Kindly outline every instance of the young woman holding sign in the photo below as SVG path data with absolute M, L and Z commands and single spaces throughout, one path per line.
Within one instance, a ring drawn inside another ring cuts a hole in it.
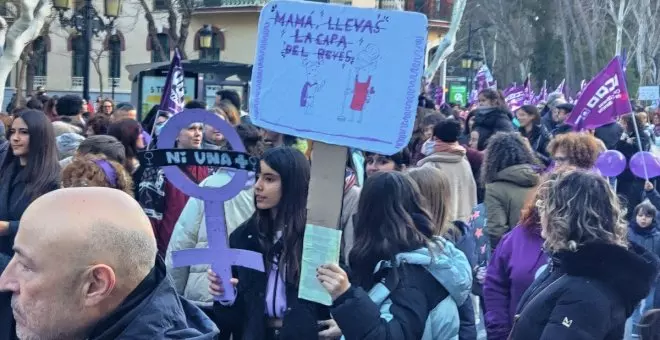
M 436 235 L 437 229 L 415 182 L 406 174 L 391 171 L 375 174 L 366 181 L 359 203 L 354 246 L 350 254 L 351 281 L 341 268 L 333 264 L 322 265 L 317 271 L 318 279 L 334 300 L 330 312 L 346 339 L 457 339 L 459 330 L 459 316 L 456 305 L 462 305 L 468 298 L 472 282 L 471 268 L 465 255 L 451 243 Z
M 230 247 L 260 252 L 263 256 L 266 272 L 259 272 L 241 267 L 234 267 L 234 278 L 232 282 L 236 287 L 236 299 L 232 306 L 225 306 L 216 302 L 214 306 L 217 324 L 220 329 L 234 329 L 233 339 L 316 339 L 319 335 L 319 321 L 330 319 L 328 307 L 313 302 L 298 299 L 298 286 L 301 268 L 303 237 L 306 220 L 306 211 L 308 187 L 310 178 L 310 164 L 300 151 L 290 147 L 276 147 L 265 152 L 260 163 L 260 168 L 254 188 L 256 210 L 252 217 L 236 229 L 230 236 Z M 209 271 L 210 286 L 209 291 L 215 296 L 224 294 L 220 278 Z

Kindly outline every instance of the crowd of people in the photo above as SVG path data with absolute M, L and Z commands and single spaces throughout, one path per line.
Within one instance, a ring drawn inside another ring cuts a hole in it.
M 569 339 L 623 339 L 627 323 L 632 324 L 631 335 L 644 340 L 660 339 L 660 226 L 657 221 L 660 199 L 654 178 L 638 178 L 628 169 L 615 178 L 603 177 L 595 165 L 602 151 L 618 150 L 629 160 L 641 147 L 647 152 L 660 142 L 660 112 L 638 107 L 618 121 L 590 131 L 576 132 L 564 122 L 574 107 L 556 92 L 538 107 L 527 105 L 510 111 L 498 90 L 484 89 L 471 109 L 448 105 L 437 106 L 421 95 L 413 136 L 408 146 L 392 156 L 352 149 L 347 154 L 342 210 L 338 228 L 343 231 L 339 261 L 317 267 L 316 278 L 333 299 L 330 306 L 298 298 L 314 142 L 253 126 L 236 91 L 220 90 L 212 107 L 193 99 L 185 107 L 207 109 L 235 128 L 249 154 L 261 160 L 256 173 L 250 173 L 241 193 L 223 203 L 230 247 L 258 252 L 264 257 L 265 272 L 234 266 L 231 281 L 237 297 L 233 302 L 219 302 L 225 293 L 222 279 L 206 265 L 173 267 L 174 251 L 208 247 L 204 201 L 189 197 L 168 180 L 162 169 L 140 165 L 138 152 L 155 148 L 161 130 L 171 116 L 156 106 L 139 118 L 135 105 L 99 98 L 95 107 L 76 95 L 50 97 L 42 90 L 24 103 L 15 100 L 0 119 L 0 201 L 0 339 L 446 339 L 477 340 L 476 318 L 483 314 L 488 340 Z M 232 148 L 217 127 L 195 122 L 178 132 L 174 148 L 228 150 Z M 203 166 L 181 166 L 187 177 L 202 187 L 221 187 L 231 180 L 237 170 Z

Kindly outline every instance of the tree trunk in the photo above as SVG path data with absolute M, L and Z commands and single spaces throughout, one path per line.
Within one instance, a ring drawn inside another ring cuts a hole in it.
M 619 5 L 617 18 L 616 23 L 616 36 L 615 51 L 615 55 L 621 56 L 622 52 L 623 26 L 624 25 L 625 13 L 626 0 L 619 0 Z
M 598 71 L 598 62 L 596 44 L 594 40 L 593 33 L 586 15 L 582 6 L 584 4 L 580 1 L 574 1 L 574 7 L 579 19 L 579 23 L 578 27 L 582 28 L 587 46 L 588 48 L 590 64 L 589 71 L 589 75 L 595 75 Z
M 18 73 L 16 79 L 15 87 L 17 103 L 21 103 L 23 98 L 25 98 L 24 93 L 24 83 L 27 66 L 27 63 L 21 61 L 21 62 L 18 63 Z
M 25 46 L 29 44 L 36 36 L 41 29 L 45 21 L 51 10 L 51 2 L 46 0 L 20 0 L 20 15 L 12 25 L 6 32 L 6 35 L 3 53 L 0 57 L 0 104 L 3 100 L 6 80 L 11 71 L 19 60 Z
M 456 37 L 463 15 L 467 1 L 468 0 L 455 0 L 453 6 L 450 26 L 446 34 L 441 41 L 436 50 L 431 61 L 424 71 L 424 75 L 423 77 L 428 85 L 434 78 L 440 66 L 454 50 Z
M 572 52 L 572 47 L 569 42 L 568 31 L 568 26 L 565 20 L 559 20 L 560 23 L 561 37 L 564 53 L 565 65 L 566 93 L 570 93 L 571 87 L 575 81 L 574 70 L 574 64 Z M 568 9 L 564 8 L 563 4 L 560 1 L 559 5 L 561 17 L 565 17 L 566 13 L 565 13 Z
M 142 8 L 145 12 L 145 19 L 147 20 L 147 24 L 148 32 L 151 44 L 152 53 L 156 53 L 160 55 L 161 60 L 169 60 L 157 36 L 158 32 L 155 25 L 155 20 L 147 3 L 146 0 L 140 0 L 140 4 Z

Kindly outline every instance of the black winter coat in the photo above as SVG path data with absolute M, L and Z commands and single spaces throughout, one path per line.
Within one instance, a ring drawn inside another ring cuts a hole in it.
M 628 164 L 625 169 L 617 178 L 617 183 L 616 190 L 618 194 L 624 197 L 627 205 L 628 218 L 635 208 L 641 202 L 645 179 L 636 177 L 632 172 L 629 165 L 630 160 L 635 153 L 639 152 L 639 149 L 635 134 L 634 133 L 628 136 L 632 139 L 631 144 L 626 140 L 619 140 L 616 145 L 616 150 L 620 151 L 625 157 L 628 162 Z M 650 150 L 650 139 L 646 134 L 642 133 L 641 140 L 642 148 L 645 152 Z M 652 178 L 651 182 L 656 182 Z
M 265 298 L 268 278 L 266 273 L 239 266 L 233 266 L 233 276 L 238 279 L 236 299 L 232 306 L 224 306 L 216 302 L 214 306 L 215 320 L 221 330 L 232 330 L 233 339 L 265 339 L 267 323 L 266 306 Z M 298 298 L 297 283 L 286 282 L 286 294 L 287 308 L 284 314 L 282 327 L 279 335 L 281 340 L 296 339 L 318 339 L 318 321 L 330 319 L 329 307 L 323 305 Z M 256 220 L 254 217 L 246 221 L 231 234 L 229 243 L 231 248 L 249 250 L 264 253 L 258 241 L 259 232 Z
M 551 159 L 547 147 L 549 143 L 552 139 L 551 133 L 546 129 L 544 125 L 535 125 L 529 134 L 523 127 L 519 128 L 519 132 L 529 141 L 532 148 L 535 152 L 537 157 L 547 166 L 549 166 L 552 160 Z
M 660 261 L 655 255 L 634 244 L 628 249 L 614 245 L 593 243 L 581 246 L 577 252 L 560 252 L 555 254 L 549 267 L 530 287 L 522 297 L 509 339 L 514 340 L 619 340 L 623 338 L 626 321 L 640 301 L 647 296 L 657 276 Z
M 513 115 L 505 109 L 498 107 L 485 107 L 483 108 L 479 108 L 475 110 L 475 114 L 473 130 L 478 132 L 479 136 L 477 148 L 481 151 L 485 149 L 487 140 L 493 135 L 498 132 L 508 132 L 515 131 L 515 128 L 512 122 Z
M 209 318 L 199 308 L 176 293 L 172 280 L 167 274 L 164 262 L 158 257 L 152 270 L 124 301 L 119 307 L 96 324 L 87 339 L 92 340 L 112 340 L 121 339 L 144 340 L 162 339 L 177 340 L 215 340 L 219 332 L 217 328 Z
M 13 257 L 13 242 L 19 227 L 19 222 L 22 215 L 29 205 L 34 200 L 25 193 L 27 185 L 27 180 L 24 176 L 23 169 L 20 165 L 18 159 L 15 159 L 14 164 L 8 166 L 7 170 L 1 170 L 0 177 L 0 221 L 9 221 L 9 234 L 5 236 L 0 236 L 0 253 L 6 254 Z M 59 187 L 59 183 L 53 182 L 43 194 L 55 190 Z

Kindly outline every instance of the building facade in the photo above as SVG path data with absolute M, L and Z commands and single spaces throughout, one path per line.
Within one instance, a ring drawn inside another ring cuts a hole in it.
M 117 102 L 130 100 L 131 83 L 125 65 L 163 61 L 171 57 L 176 43 L 170 36 L 169 15 L 166 0 L 145 0 L 150 7 L 148 12 L 142 7 L 141 0 L 123 0 L 121 16 L 115 20 L 113 31 L 103 32 L 93 39 L 90 66 L 90 96 L 93 101 L 99 96 L 114 97 Z M 189 59 L 219 60 L 249 64 L 253 63 L 259 13 L 268 0 L 195 0 L 185 46 L 185 53 Z M 55 19 L 32 44 L 32 52 L 29 64 L 25 65 L 27 78 L 21 82 L 18 78 L 20 63 L 15 67 L 7 82 L 4 107 L 15 90 L 16 85 L 22 83 L 22 88 L 44 86 L 50 95 L 78 94 L 82 93 L 83 39 L 74 29 L 62 27 L 54 14 Z M 423 12 L 429 19 L 428 51 L 436 45 L 448 27 L 453 0 L 400 0 L 405 10 Z M 397 10 L 397 0 L 330 0 L 328 2 L 366 7 Z M 211 49 L 199 49 L 199 34 L 208 24 L 213 32 Z M 158 41 L 162 47 L 163 53 L 152 45 L 152 39 L 149 34 L 148 22 L 145 18 L 148 14 L 152 15 Z M 102 12 L 103 0 L 94 0 L 95 8 Z

